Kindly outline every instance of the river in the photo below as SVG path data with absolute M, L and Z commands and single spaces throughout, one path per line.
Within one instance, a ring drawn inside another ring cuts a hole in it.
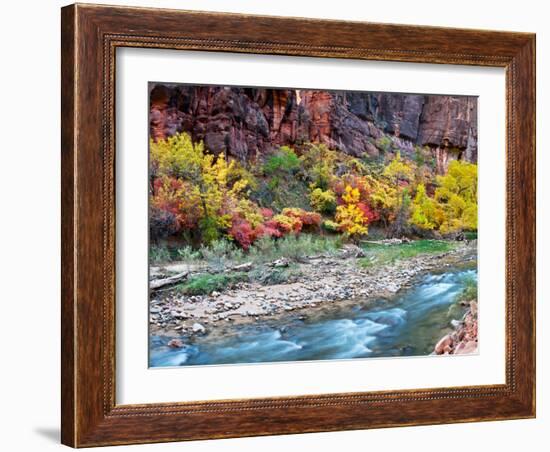
M 303 320 L 296 316 L 290 316 L 284 320 L 260 322 L 253 324 L 236 324 L 225 327 L 223 334 L 200 336 L 189 339 L 182 338 L 185 346 L 179 349 L 172 349 L 166 345 L 170 338 L 154 335 L 150 339 L 149 363 L 151 367 L 247 363 L 408 356 L 427 355 L 431 353 L 436 342 L 451 329 L 450 320 L 462 318 L 464 310 L 455 303 L 456 297 L 463 289 L 468 279 L 477 278 L 477 269 L 452 269 L 442 273 L 429 273 L 420 277 L 410 289 L 400 291 L 392 300 L 359 300 L 351 306 L 336 309 L 333 305 Z

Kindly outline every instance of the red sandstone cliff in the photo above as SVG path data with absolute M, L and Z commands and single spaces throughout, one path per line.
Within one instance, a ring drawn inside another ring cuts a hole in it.
M 476 97 L 454 96 L 412 95 L 381 93 L 283 89 L 246 88 L 187 85 L 150 84 L 150 134 L 153 139 L 158 140 L 182 131 L 190 133 L 195 140 L 202 140 L 211 152 L 228 154 L 240 159 L 254 158 L 258 154 L 267 153 L 275 146 L 300 144 L 308 141 L 320 143 L 354 156 L 377 156 L 382 149 L 377 140 L 386 136 L 401 149 L 412 151 L 415 144 L 432 148 L 438 172 L 443 172 L 451 159 L 477 160 L 477 101 Z

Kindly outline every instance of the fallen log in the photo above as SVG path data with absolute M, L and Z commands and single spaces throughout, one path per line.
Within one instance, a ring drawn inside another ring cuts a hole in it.
M 181 273 L 168 277 L 160 279 L 153 280 L 149 282 L 149 286 L 150 290 L 157 290 L 161 288 L 166 286 L 175 284 L 184 280 L 188 277 L 189 273 L 188 271 Z
M 232 268 L 233 271 L 248 272 L 251 270 L 252 270 L 253 266 L 252 262 L 247 262 L 242 264 L 234 266 Z
M 404 238 L 400 239 L 396 238 L 379 240 L 375 241 L 369 240 L 361 240 L 361 243 L 380 245 L 393 245 L 406 243 L 410 243 L 411 241 L 410 239 L 404 237 Z

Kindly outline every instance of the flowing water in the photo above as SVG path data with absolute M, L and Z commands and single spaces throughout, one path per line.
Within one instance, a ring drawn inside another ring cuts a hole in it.
M 222 335 L 205 336 L 188 339 L 182 338 L 186 345 L 179 349 L 171 349 L 166 345 L 170 338 L 159 336 L 150 337 L 150 367 L 167 366 L 223 364 L 270 362 L 426 355 L 431 353 L 436 342 L 451 329 L 450 320 L 462 318 L 464 310 L 454 302 L 470 278 L 477 278 L 477 270 L 455 269 L 439 274 L 433 273 L 424 275 L 408 290 L 399 292 L 393 300 L 359 300 L 351 306 L 339 309 L 332 306 L 305 320 L 293 317 L 275 322 L 228 326 Z

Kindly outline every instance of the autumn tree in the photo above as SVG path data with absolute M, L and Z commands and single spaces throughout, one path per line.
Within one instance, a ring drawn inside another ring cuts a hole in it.
M 212 154 L 206 153 L 202 143 L 193 143 L 189 135 L 185 132 L 157 142 L 151 140 L 150 148 L 152 172 L 187 182 L 185 193 L 180 193 L 181 203 L 196 201 L 201 212 L 198 222 L 203 242 L 209 243 L 219 237 L 219 232 L 231 226 L 232 209 L 237 206 L 239 197 L 244 193 L 248 185 L 248 181 L 243 175 L 243 170 L 235 160 L 228 162 L 222 153 L 217 157 Z
M 311 191 L 310 196 L 310 203 L 314 210 L 321 213 L 330 214 L 334 214 L 336 207 L 336 197 L 335 193 L 331 190 L 323 190 L 320 188 L 316 188 Z
M 334 174 L 339 157 L 337 152 L 329 149 L 324 144 L 310 144 L 308 148 L 304 152 L 300 158 L 302 169 L 300 175 L 310 186 L 311 190 L 318 189 L 326 191 L 334 180 Z
M 435 191 L 435 199 L 443 212 L 443 217 L 439 228 L 441 232 L 445 233 L 463 230 L 477 230 L 477 165 L 464 161 L 454 160 L 449 165 L 448 171 L 446 175 L 437 177 L 436 182 L 438 186 Z
M 369 177 L 369 182 L 372 186 L 371 193 L 371 201 L 373 206 L 379 214 L 386 230 L 399 218 L 399 227 L 393 227 L 393 234 L 400 235 L 407 222 L 407 216 L 410 198 L 405 191 L 414 179 L 414 165 L 405 161 L 401 156 L 399 151 L 395 156 L 386 166 L 379 177 Z
M 386 167 L 384 170 L 383 175 L 389 178 L 395 185 L 397 187 L 403 182 L 407 183 L 413 179 L 414 175 L 414 168 L 412 164 L 407 162 L 402 159 L 400 152 L 397 152 L 396 155 Z
M 431 230 L 439 226 L 438 215 L 438 207 L 434 199 L 427 196 L 425 186 L 424 184 L 419 184 L 416 190 L 416 194 L 412 202 L 411 211 L 411 223 L 423 229 Z
M 359 189 L 346 185 L 345 192 L 342 197 L 343 204 L 339 205 L 336 210 L 335 220 L 339 226 L 340 230 L 350 237 L 356 237 L 368 234 L 368 226 L 369 220 L 360 206 L 360 193 Z

